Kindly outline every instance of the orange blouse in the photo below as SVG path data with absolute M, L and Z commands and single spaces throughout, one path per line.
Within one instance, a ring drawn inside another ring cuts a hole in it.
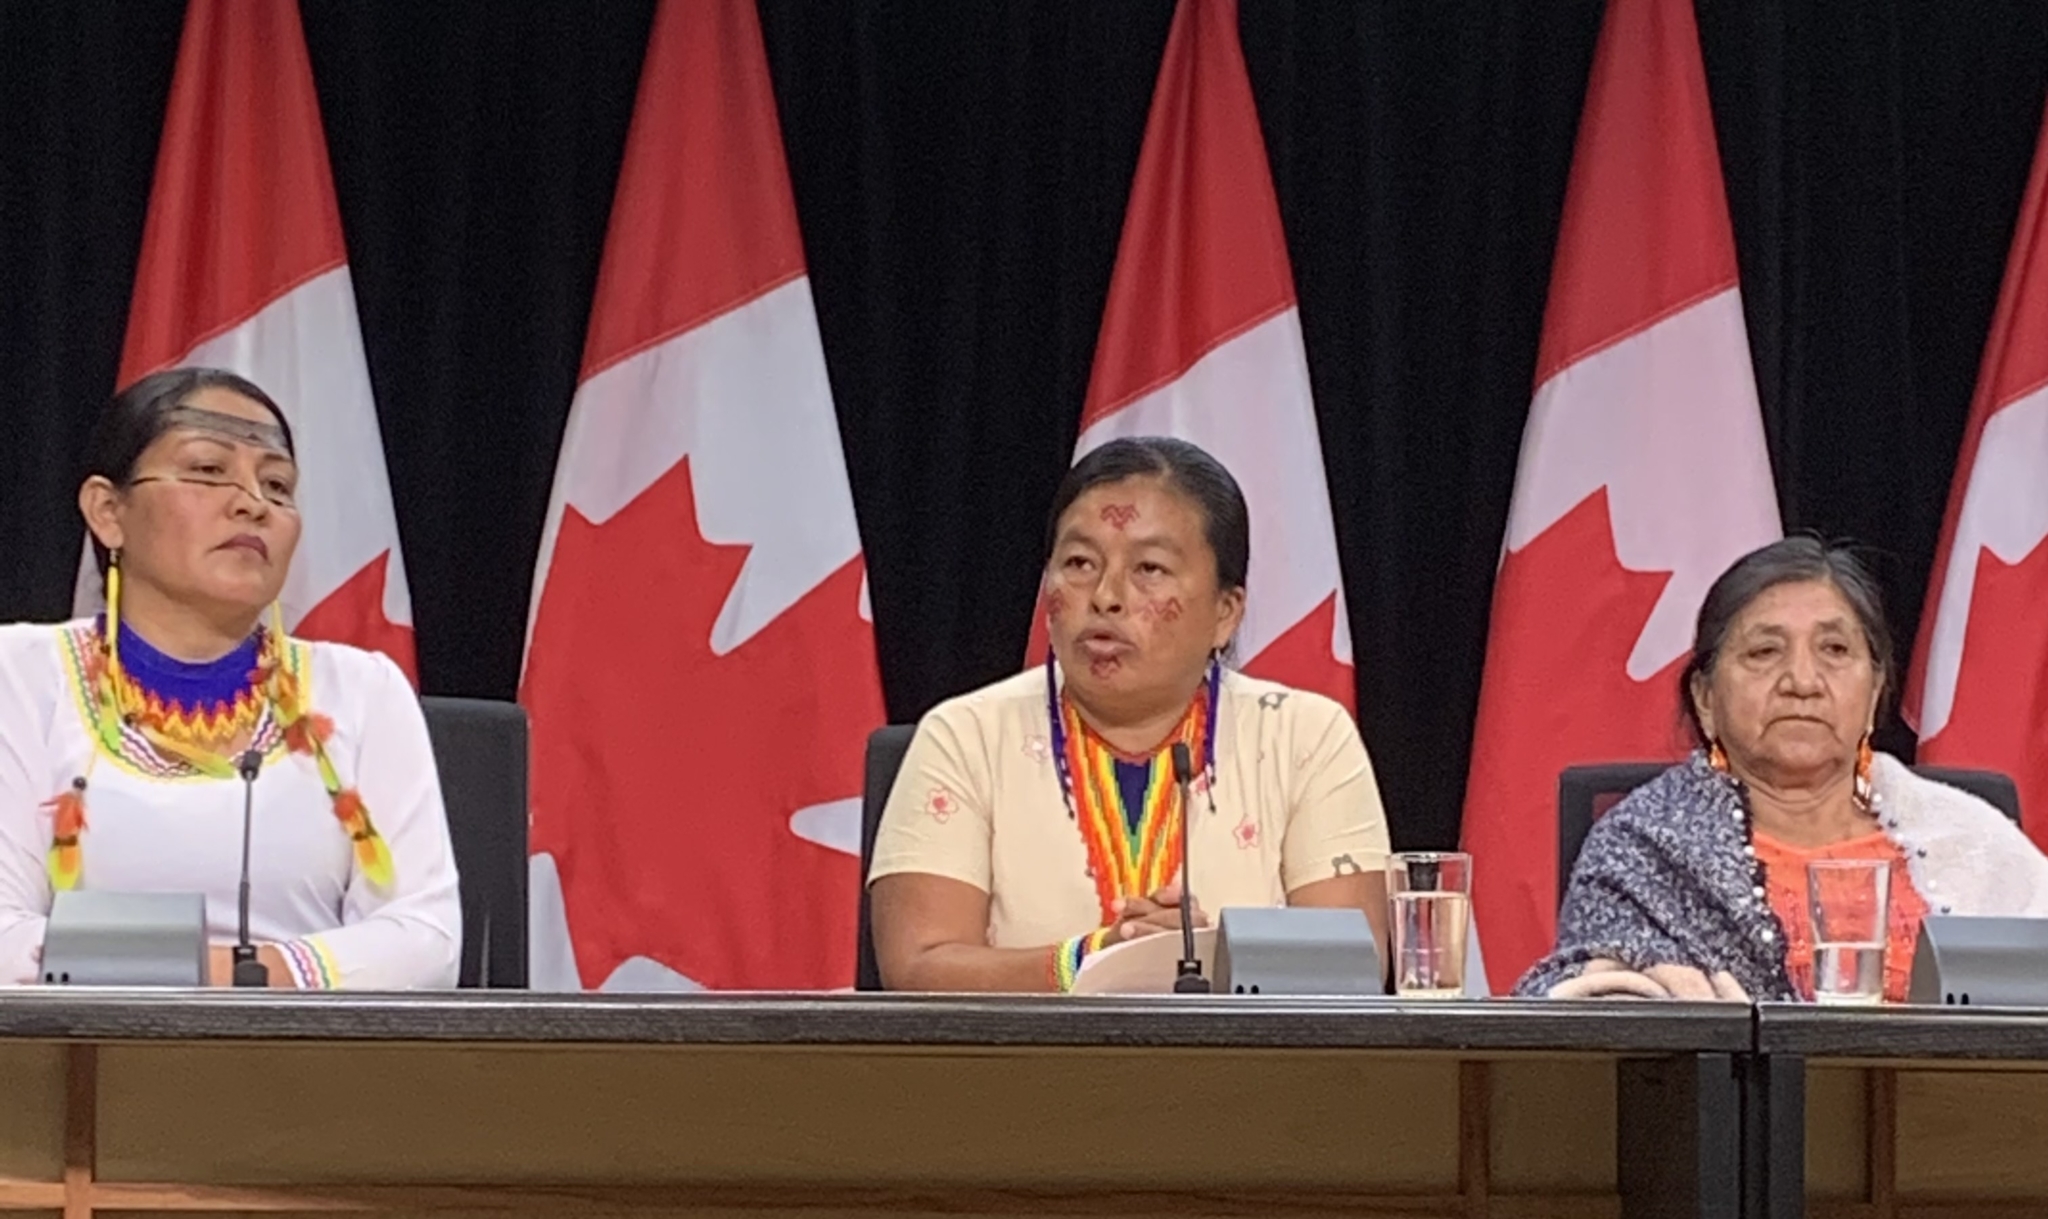
M 1890 860 L 1891 870 L 1884 996 L 1889 1003 L 1906 1000 L 1919 926 L 1929 907 L 1913 885 L 1904 855 L 1893 840 L 1880 831 L 1817 848 L 1796 848 L 1761 833 L 1753 833 L 1753 844 L 1764 867 L 1767 896 L 1786 933 L 1786 968 L 1794 989 L 1805 999 L 1813 996 L 1813 945 L 1806 864 L 1822 860 Z

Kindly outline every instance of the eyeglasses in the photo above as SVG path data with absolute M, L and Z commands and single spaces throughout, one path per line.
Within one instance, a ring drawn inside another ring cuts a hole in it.
M 193 474 L 159 474 L 138 476 L 129 480 L 128 485 L 133 486 L 149 483 L 169 483 L 209 488 L 222 491 L 234 490 L 282 511 L 296 513 L 297 509 L 293 489 L 280 486 L 267 487 L 260 491 L 253 490 L 246 484 L 230 478 Z

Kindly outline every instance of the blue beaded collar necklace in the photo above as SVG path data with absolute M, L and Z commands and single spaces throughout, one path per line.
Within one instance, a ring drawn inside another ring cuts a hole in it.
M 178 708 L 188 715 L 212 712 L 234 704 L 253 687 L 266 631 L 260 627 L 229 653 L 212 661 L 186 662 L 163 653 L 123 622 L 118 625 L 120 668 L 146 696 L 166 709 Z M 101 614 L 96 628 L 104 639 L 105 619 Z

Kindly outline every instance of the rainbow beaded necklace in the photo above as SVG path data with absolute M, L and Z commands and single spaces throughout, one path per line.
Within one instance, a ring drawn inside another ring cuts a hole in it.
M 1115 902 L 1124 897 L 1148 895 L 1171 881 L 1182 865 L 1187 818 L 1171 763 L 1172 746 L 1183 743 L 1199 751 L 1199 772 L 1213 799 L 1215 735 L 1222 666 L 1212 659 L 1206 680 L 1179 725 L 1148 759 L 1133 760 L 1147 768 L 1136 808 L 1129 804 L 1117 774 L 1118 753 L 1082 720 L 1072 702 L 1060 697 L 1054 660 L 1049 653 L 1046 663 L 1047 712 L 1052 754 L 1068 814 L 1082 835 L 1105 926 L 1116 921 Z

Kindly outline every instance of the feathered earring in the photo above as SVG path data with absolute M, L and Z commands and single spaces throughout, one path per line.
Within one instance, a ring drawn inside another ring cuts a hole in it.
M 97 653 L 86 657 L 87 696 L 98 706 L 97 734 L 100 745 L 109 755 L 118 755 L 122 747 L 122 733 L 127 714 L 121 692 L 123 685 L 119 654 L 120 610 L 122 599 L 121 555 L 120 548 L 111 548 L 105 578 L 105 617 Z
M 109 552 L 108 566 L 105 576 L 105 598 L 106 604 L 104 634 L 102 642 L 110 688 L 117 712 L 121 710 L 119 703 L 120 671 L 119 647 L 121 590 L 121 550 L 113 547 Z

